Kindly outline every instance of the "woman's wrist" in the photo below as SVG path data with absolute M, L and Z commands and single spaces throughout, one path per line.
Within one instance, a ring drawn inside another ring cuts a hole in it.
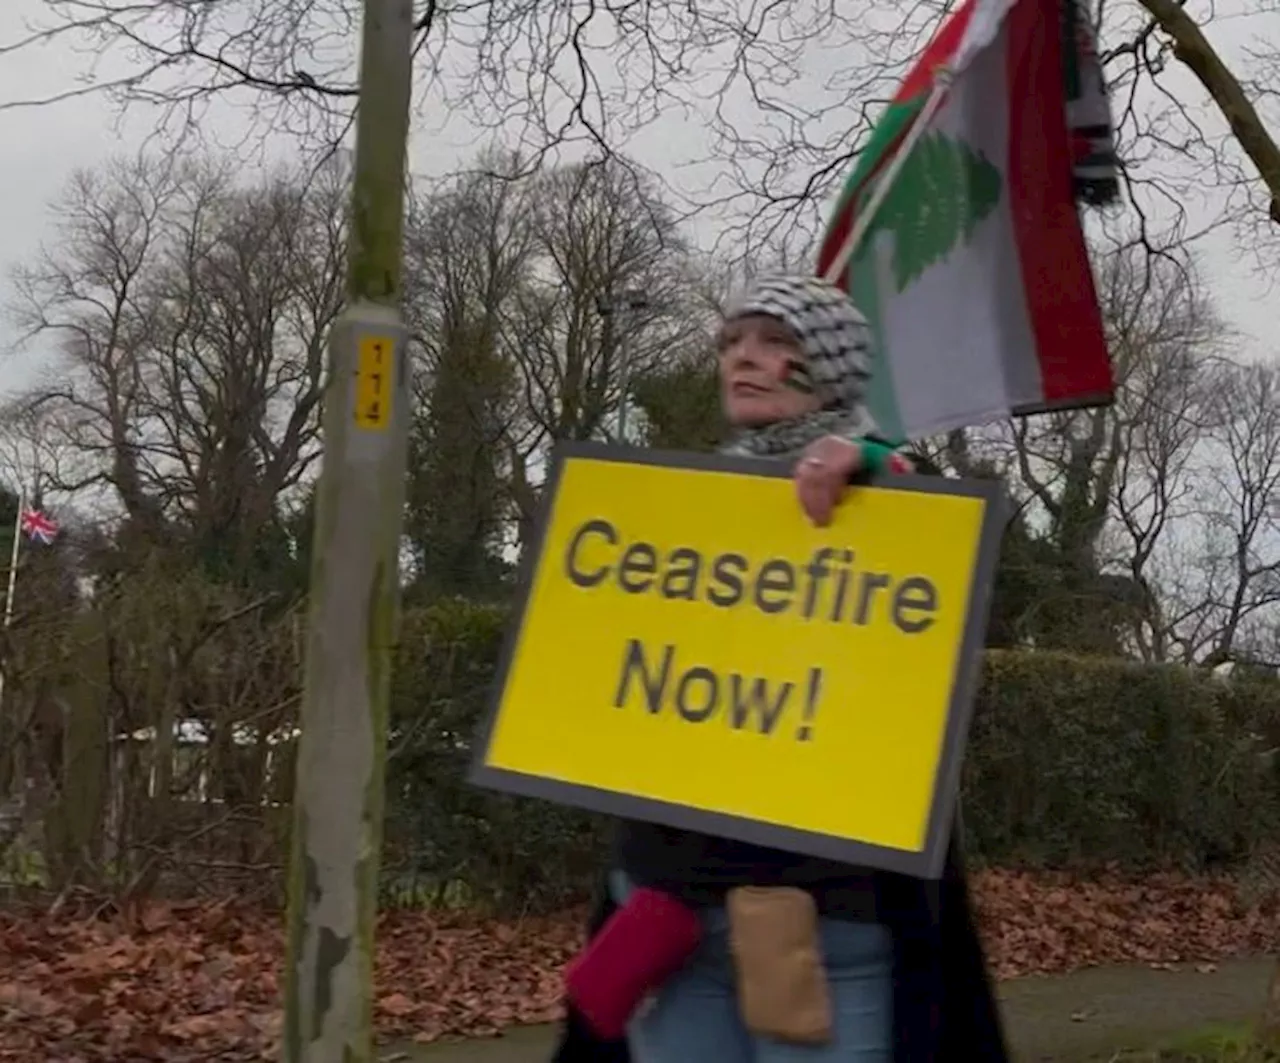
M 845 445 L 858 455 L 856 467 L 873 476 L 878 476 L 888 471 L 900 471 L 897 467 L 898 452 L 896 447 L 878 440 L 833 434 L 826 438 Z
M 863 439 L 858 441 L 862 454 L 862 466 L 871 476 L 879 476 L 888 470 L 892 459 L 896 452 L 896 448 L 890 445 L 873 440 Z

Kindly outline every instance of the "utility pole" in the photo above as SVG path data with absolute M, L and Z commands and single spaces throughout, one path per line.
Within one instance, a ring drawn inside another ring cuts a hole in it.
M 618 299 L 602 297 L 597 299 L 597 311 L 605 320 L 605 335 L 606 351 L 616 341 L 619 354 L 619 375 L 620 397 L 616 436 L 619 443 L 625 444 L 628 413 L 632 342 L 629 325 L 634 325 L 634 316 L 650 307 L 650 300 L 642 290 L 632 289 L 623 292 Z M 618 333 L 616 319 L 618 310 L 628 311 L 631 321 L 622 321 L 622 329 Z
M 322 424 L 324 448 L 314 535 L 303 699 L 298 743 L 287 923 L 288 928 L 283 1063 L 372 1063 L 372 987 L 378 868 L 382 836 L 389 687 L 399 599 L 399 565 L 408 424 L 409 372 L 401 307 L 404 195 L 414 32 L 412 0 L 364 0 L 346 308 L 332 330 Z

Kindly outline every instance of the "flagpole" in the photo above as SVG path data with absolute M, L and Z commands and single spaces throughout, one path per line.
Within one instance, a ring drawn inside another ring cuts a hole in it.
M 838 283 L 845 273 L 851 259 L 862 243 L 911 153 L 924 135 L 950 89 L 953 79 L 951 69 L 939 66 L 934 72 L 932 89 L 911 129 L 903 140 L 896 154 L 873 189 L 864 209 L 857 214 L 855 221 L 824 274 L 823 279 L 832 284 Z
M 22 517 L 25 507 L 25 487 L 20 492 L 13 530 L 13 539 L 8 576 L 3 625 L 5 632 L 10 626 L 12 621 L 21 538 Z M 3 703 L 7 671 L 4 667 L 0 665 L 0 707 Z

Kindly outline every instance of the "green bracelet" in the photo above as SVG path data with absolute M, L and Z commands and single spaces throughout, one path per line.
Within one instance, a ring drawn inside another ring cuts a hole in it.
M 859 441 L 862 451 L 862 459 L 864 467 L 871 476 L 878 476 L 885 471 L 891 458 L 896 451 L 895 447 L 875 441 L 864 439 Z

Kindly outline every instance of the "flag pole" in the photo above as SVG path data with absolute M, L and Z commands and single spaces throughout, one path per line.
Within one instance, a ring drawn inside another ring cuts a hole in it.
M 855 221 L 824 274 L 822 279 L 835 285 L 844 275 L 851 259 L 862 243 L 911 153 L 919 143 L 945 98 L 953 80 L 952 71 L 946 67 L 938 67 L 934 73 L 933 85 L 917 119 L 903 140 L 896 154 L 873 189 L 865 208 L 857 214 Z
M 12 622 L 16 585 L 16 580 L 20 549 L 22 518 L 25 507 L 25 487 L 20 492 L 13 530 L 13 544 L 12 544 L 3 621 L 3 628 L 7 631 Z M 3 703 L 7 671 L 4 667 L 0 665 L 0 707 Z

